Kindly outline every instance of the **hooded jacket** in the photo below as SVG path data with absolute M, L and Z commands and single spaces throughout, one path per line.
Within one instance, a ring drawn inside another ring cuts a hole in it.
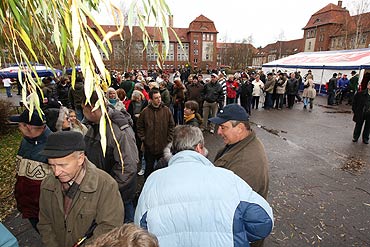
M 112 121 L 113 132 L 112 131 L 108 123 L 106 129 L 106 140 L 107 138 L 106 153 L 104 157 L 100 142 L 101 138 L 99 131 L 99 124 L 93 124 L 89 129 L 84 138 L 85 140 L 85 152 L 88 159 L 98 167 L 111 175 L 117 182 L 121 193 L 125 202 L 128 201 L 133 200 L 136 192 L 136 182 L 137 184 L 136 174 L 138 159 L 138 152 L 134 133 L 132 129 L 132 120 L 129 115 L 117 110 L 107 107 L 108 113 Z M 114 133 L 119 145 L 123 157 L 124 165 L 123 175 L 122 173 L 122 165 L 117 145 L 113 137 L 113 133 Z
M 157 236 L 161 247 L 185 246 L 206 247 L 249 246 L 249 243 L 266 237 L 271 232 L 273 225 L 273 218 L 272 209 L 264 199 L 252 190 L 250 186 L 232 172 L 222 168 L 217 168 L 206 158 L 197 152 L 186 150 L 176 154 L 170 159 L 168 167 L 153 172 L 148 178 L 139 199 L 135 215 L 135 223 L 146 229 Z

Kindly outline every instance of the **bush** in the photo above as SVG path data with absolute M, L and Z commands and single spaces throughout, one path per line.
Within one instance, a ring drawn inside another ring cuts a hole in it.
M 5 100 L 0 99 L 0 126 L 3 126 L 0 128 L 0 132 L 3 133 L 7 131 L 8 130 L 7 125 L 8 120 L 11 113 L 11 103 Z

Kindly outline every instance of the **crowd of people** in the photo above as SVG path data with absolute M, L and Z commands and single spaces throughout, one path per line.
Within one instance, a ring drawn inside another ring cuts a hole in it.
M 45 246 L 105 246 L 124 241 L 135 246 L 250 246 L 262 246 L 264 238 L 269 235 L 273 227 L 273 216 L 271 208 L 266 200 L 269 182 L 267 157 L 263 146 L 250 126 L 248 112 L 232 99 L 224 106 L 224 89 L 215 75 L 204 81 L 201 75 L 188 75 L 186 84 L 181 78 L 181 74 L 171 80 L 168 74 L 145 76 L 139 73 L 125 73 L 122 81 L 115 77 L 105 96 L 105 104 L 98 107 L 99 97 L 95 91 L 87 102 L 84 92 L 84 78 L 79 74 L 73 89 L 68 78 L 44 78 L 40 94 L 40 104 L 44 114 L 26 109 L 22 114 L 10 117 L 10 121 L 17 122 L 23 137 L 17 156 L 17 179 L 15 187 L 15 195 L 18 209 L 40 235 Z M 221 149 L 214 161 L 208 159 L 202 131 L 207 126 L 219 126 L 217 132 L 224 139 L 225 147 Z M 144 188 L 136 202 L 137 179 L 140 174 L 144 174 Z M 237 160 L 234 156 L 237 152 L 259 154 L 253 157 L 246 155 Z M 203 117 L 208 109 L 210 118 L 205 121 Z M 105 139 L 102 143 L 101 130 L 105 130 Z M 141 162 L 143 173 L 138 173 L 138 166 Z
M 18 123 L 23 137 L 17 156 L 17 178 L 15 193 L 18 209 L 40 235 L 45 246 L 80 246 L 85 243 L 95 246 L 118 246 L 125 241 L 133 246 L 218 246 L 263 246 L 263 239 L 269 235 L 273 226 L 272 210 L 267 201 L 269 182 L 268 161 L 264 147 L 249 123 L 251 111 L 261 106 L 266 110 L 287 108 L 291 110 L 296 102 L 303 101 L 303 108 L 312 110 L 316 92 L 311 71 L 303 77 L 297 72 L 290 73 L 275 71 L 252 73 L 241 72 L 226 76 L 223 72 L 213 73 L 205 80 L 201 74 L 175 73 L 171 80 L 170 74 L 154 72 L 148 75 L 137 71 L 125 72 L 122 77 L 116 72 L 112 72 L 112 84 L 106 93 L 104 105 L 98 105 L 99 97 L 95 91 L 88 102 L 84 93 L 84 79 L 80 73 L 77 77 L 75 87 L 71 87 L 69 78 L 44 78 L 40 104 L 45 115 L 25 110 L 20 116 L 13 116 L 10 120 Z M 364 122 L 363 142 L 368 144 L 370 125 L 370 86 L 359 93 L 349 91 L 357 120 L 352 140 L 357 142 Z M 226 145 L 219 150 L 213 162 L 208 159 L 203 134 L 205 130 L 220 135 Z M 145 183 L 139 199 L 135 199 L 138 175 L 144 175 Z M 333 83 L 335 75 L 328 83 L 328 93 Z M 344 86 L 336 80 L 334 89 Z M 106 138 L 102 143 L 102 129 Z M 303 94 L 298 93 L 303 86 Z

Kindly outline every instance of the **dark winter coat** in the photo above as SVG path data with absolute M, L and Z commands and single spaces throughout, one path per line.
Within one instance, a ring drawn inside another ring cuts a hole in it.
M 85 153 L 89 160 L 99 168 L 105 171 L 113 177 L 117 182 L 119 186 L 119 189 L 125 202 L 128 201 L 133 200 L 136 192 L 136 177 L 138 158 L 138 152 L 136 144 L 135 135 L 132 128 L 132 120 L 129 114 L 125 115 L 120 111 L 108 108 L 110 119 L 112 120 L 113 133 L 108 123 L 106 129 L 106 139 L 107 143 L 105 156 L 104 157 L 100 142 L 101 138 L 99 130 L 99 124 L 92 124 L 85 136 Z M 123 158 L 124 164 L 121 163 L 118 147 L 114 139 L 112 134 L 114 133 L 119 145 Z M 124 170 L 122 175 L 122 169 L 124 165 Z
M 213 103 L 216 102 L 220 104 L 223 104 L 224 98 L 224 93 L 221 84 L 217 83 L 219 82 L 212 83 L 214 82 L 210 82 L 206 84 L 205 83 L 204 88 L 202 94 L 202 98 L 209 103 Z
M 157 108 L 150 103 L 141 113 L 137 122 L 137 133 L 141 140 L 144 144 L 145 152 L 149 152 L 154 155 L 158 155 L 162 154 L 165 147 L 172 141 L 174 128 L 175 124 L 174 121 L 173 116 L 168 107 L 167 107 L 162 104 Z
M 286 90 L 286 94 L 289 95 L 296 95 L 298 92 L 298 80 L 294 78 L 290 78 L 287 82 L 285 90 Z
M 357 92 L 354 97 L 352 106 L 352 110 L 354 114 L 353 119 L 354 122 L 362 122 L 365 118 L 370 120 L 370 96 L 368 93 L 368 89 L 367 89 L 360 92 Z

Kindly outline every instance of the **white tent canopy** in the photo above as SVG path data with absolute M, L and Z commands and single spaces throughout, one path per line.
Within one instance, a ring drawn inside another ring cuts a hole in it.
M 353 70 L 360 74 L 360 82 L 366 70 L 370 70 L 370 48 L 365 49 L 347 50 L 314 52 L 304 52 L 289 56 L 278 60 L 263 64 L 262 68 L 264 72 L 269 71 L 273 69 L 289 72 L 301 71 L 301 75 L 304 76 L 310 68 L 311 70 L 316 84 L 323 85 L 332 77 L 333 73 L 342 72 L 340 73 L 347 74 L 350 78 L 350 74 Z

